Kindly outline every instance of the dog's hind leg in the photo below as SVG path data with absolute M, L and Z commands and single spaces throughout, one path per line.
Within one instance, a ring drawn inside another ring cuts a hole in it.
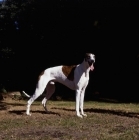
M 27 108 L 26 113 L 27 115 L 31 115 L 30 112 L 30 107 L 33 102 L 43 93 L 46 87 L 46 86 L 50 79 L 49 78 L 47 79 L 46 80 L 45 76 L 41 76 L 41 77 L 38 82 L 37 86 L 35 90 L 35 92 L 28 101 L 27 104 Z
M 42 99 L 42 104 L 46 112 L 48 112 L 46 105 L 46 103 L 48 100 L 52 95 L 55 91 L 55 83 L 54 82 L 50 82 L 47 84 L 46 91 L 46 97 L 44 97 L 43 101 Z

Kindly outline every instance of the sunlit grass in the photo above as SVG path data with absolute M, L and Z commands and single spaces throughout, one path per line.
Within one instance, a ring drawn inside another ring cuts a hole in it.
M 75 102 L 71 101 L 55 101 L 49 100 L 47 104 L 48 109 L 50 112 L 50 114 L 45 114 L 44 110 L 41 104 L 41 101 L 36 101 L 32 104 L 31 109 L 32 116 L 28 116 L 25 114 L 26 108 L 26 101 L 16 101 L 10 100 L 4 102 L 7 108 L 8 109 L 0 112 L 0 139 L 9 139 L 32 140 L 39 140 L 37 139 L 46 140 L 76 140 L 130 140 L 139 139 L 139 104 L 129 103 L 111 103 L 107 102 L 87 101 L 84 102 L 84 110 L 88 116 L 81 119 L 76 116 L 75 107 Z

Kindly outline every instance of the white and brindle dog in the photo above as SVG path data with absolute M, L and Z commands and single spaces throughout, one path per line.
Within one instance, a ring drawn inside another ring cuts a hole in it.
M 47 112 L 46 103 L 47 101 L 55 91 L 55 82 L 58 82 L 66 86 L 71 89 L 76 91 L 76 112 L 77 116 L 82 118 L 84 116 L 88 116 L 84 113 L 83 108 L 84 100 L 85 90 L 88 84 L 89 80 L 89 73 L 90 69 L 92 71 L 94 70 L 95 56 L 95 55 L 90 53 L 86 53 L 85 56 L 85 57 L 82 63 L 78 65 L 68 66 L 58 66 L 49 68 L 43 71 L 39 77 L 36 89 L 35 88 L 35 93 L 31 96 L 30 96 L 26 93 L 23 91 L 24 94 L 30 98 L 27 103 L 27 108 L 26 113 L 27 115 L 31 115 L 30 112 L 30 107 L 34 100 L 38 98 L 44 91 L 46 88 L 46 95 L 44 99 L 42 101 L 43 107 L 44 107 L 46 112 Z M 81 110 L 81 114 L 80 112 Z

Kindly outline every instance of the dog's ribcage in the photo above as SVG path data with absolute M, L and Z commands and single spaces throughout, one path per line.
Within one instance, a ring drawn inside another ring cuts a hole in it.
M 88 75 L 86 77 L 85 73 L 84 73 L 81 71 L 80 70 L 78 67 L 80 67 L 80 65 L 75 66 L 77 67 L 72 67 L 75 68 L 73 74 L 73 79 L 71 80 L 64 72 L 63 70 L 62 72 L 63 66 L 58 66 L 46 69 L 44 72 L 45 73 L 41 76 L 44 76 L 44 78 L 48 79 L 48 77 L 53 80 L 50 81 L 58 82 L 64 85 L 73 90 L 78 89 L 76 88 L 80 85 L 82 87 L 86 86 L 88 83 L 89 78 Z M 77 74 L 74 74 L 75 73 Z

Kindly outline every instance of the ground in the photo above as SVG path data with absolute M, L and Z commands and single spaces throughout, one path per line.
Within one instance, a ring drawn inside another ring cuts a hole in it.
M 45 113 L 40 101 L 35 101 L 31 107 L 31 111 L 32 115 L 28 117 L 25 113 L 26 109 L 26 104 L 27 100 L 22 99 L 20 100 L 16 100 L 9 98 L 0 102 L 0 139 L 9 140 L 68 140 L 112 140 L 110 139 L 117 140 L 139 140 L 139 119 L 138 115 L 139 113 L 138 104 L 105 103 L 93 102 L 85 102 L 85 111 L 88 116 L 82 119 L 77 117 L 75 111 L 75 101 L 48 101 L 48 110 L 51 112 L 48 114 Z

